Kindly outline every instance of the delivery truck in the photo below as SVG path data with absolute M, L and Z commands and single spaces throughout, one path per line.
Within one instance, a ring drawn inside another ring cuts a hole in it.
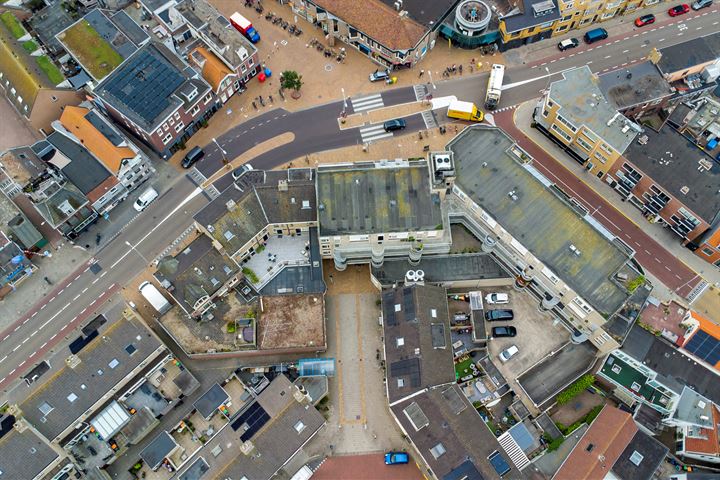
M 260 39 L 258 32 L 254 28 L 251 22 L 246 18 L 239 13 L 236 12 L 231 15 L 230 20 L 231 24 L 239 31 L 245 35 L 253 44 L 257 43 Z
M 470 121 L 481 122 L 484 116 L 482 110 L 479 110 L 474 103 L 455 100 L 449 104 L 447 114 L 448 117 L 453 118 Z
M 146 281 L 140 284 L 139 289 L 140 292 L 143 296 L 161 316 L 173 307 L 168 301 L 154 285 L 148 281 Z
M 485 101 L 485 107 L 490 110 L 494 110 L 498 105 L 500 101 L 505 65 L 497 64 L 493 64 L 491 68 L 490 77 L 489 77 Z

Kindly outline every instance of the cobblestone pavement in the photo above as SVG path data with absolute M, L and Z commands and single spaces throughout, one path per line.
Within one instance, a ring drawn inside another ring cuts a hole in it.
M 337 272 L 329 261 L 325 263 L 325 280 L 328 287 L 326 298 L 327 326 L 329 347 L 326 356 L 336 358 L 336 376 L 330 378 L 330 408 L 327 425 L 306 449 L 309 455 L 322 455 L 377 452 L 392 449 L 403 449 L 408 448 L 388 410 L 385 393 L 384 374 L 377 352 L 381 349 L 381 328 L 378 323 L 379 309 L 375 302 L 379 299 L 379 292 L 370 284 L 368 265 L 351 266 L 344 272 Z

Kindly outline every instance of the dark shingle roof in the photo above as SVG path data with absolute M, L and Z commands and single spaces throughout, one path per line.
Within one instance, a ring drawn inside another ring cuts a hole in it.
M 720 57 L 720 31 L 706 36 L 693 39 L 667 47 L 658 49 L 662 56 L 657 65 L 661 72 L 665 74 L 670 74 L 704 63 L 712 61 Z
M 60 152 L 70 161 L 66 164 L 57 164 L 63 173 L 83 194 L 87 195 L 111 176 L 111 173 L 84 147 L 58 132 L 54 132 L 46 138 Z
M 668 448 L 656 440 L 640 430 L 635 435 L 613 466 L 612 470 L 618 477 L 623 479 L 644 480 L 650 480 L 664 459 L 669 450 Z
M 40 437 L 29 428 L 21 432 L 12 430 L 0 439 L 0 478 L 11 480 L 31 479 L 38 475 L 47 467 L 58 458 L 58 454 Z

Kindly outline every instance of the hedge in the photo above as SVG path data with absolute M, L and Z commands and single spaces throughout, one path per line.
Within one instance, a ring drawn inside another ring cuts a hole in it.
M 560 405 L 566 404 L 581 393 L 595 382 L 595 377 L 591 374 L 585 374 L 567 388 L 558 394 L 556 398 L 557 403 Z

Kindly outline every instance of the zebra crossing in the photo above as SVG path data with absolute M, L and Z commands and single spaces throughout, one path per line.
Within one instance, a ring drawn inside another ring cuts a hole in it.
M 201 186 L 207 181 L 207 177 L 200 172 L 195 166 L 192 169 L 188 171 L 187 175 L 196 185 Z M 204 189 L 204 193 L 212 200 L 218 197 L 220 194 L 219 190 L 212 184 Z
M 521 470 L 528 465 L 530 461 L 524 452 L 512 436 L 509 431 L 498 437 L 498 441 L 517 468 Z
M 392 132 L 385 132 L 383 124 L 376 124 L 365 127 L 359 129 L 363 144 L 364 143 L 368 143 L 379 140 L 385 138 L 394 136 Z
M 351 102 L 354 112 L 356 113 L 379 108 L 383 107 L 384 105 L 381 94 L 378 93 L 357 98 L 351 98 Z
M 424 84 L 418 84 L 413 86 L 413 88 L 415 95 L 417 101 L 420 101 L 425 100 L 428 94 L 427 86 Z
M 421 113 L 426 129 L 430 129 L 434 128 L 438 126 L 435 115 L 432 110 L 427 110 L 429 111 L 424 111 Z

